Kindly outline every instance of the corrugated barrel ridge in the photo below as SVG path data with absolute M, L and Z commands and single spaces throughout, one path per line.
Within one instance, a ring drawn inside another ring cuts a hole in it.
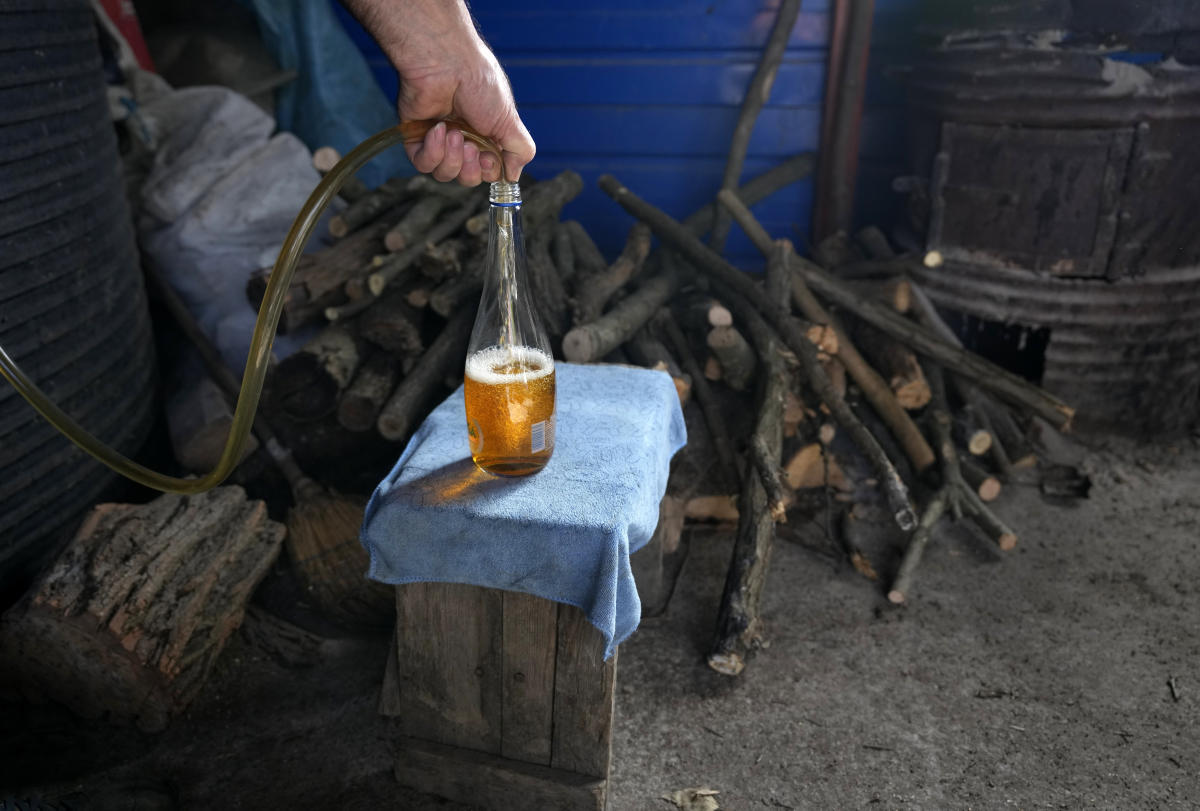
M 126 454 L 134 454 L 145 440 L 154 415 L 154 349 L 132 224 L 122 185 L 116 140 L 109 116 L 93 12 L 87 0 L 28 0 L 0 3 L 0 241 L 0 343 L 38 384 L 80 423 Z M 27 578 L 56 551 L 55 545 L 112 482 L 114 476 L 64 439 L 5 384 L 0 387 L 0 592 Z

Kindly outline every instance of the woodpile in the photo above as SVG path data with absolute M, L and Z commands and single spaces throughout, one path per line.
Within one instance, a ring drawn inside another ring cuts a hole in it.
M 674 467 L 669 494 L 688 521 L 737 521 L 736 539 L 709 664 L 722 673 L 738 673 L 763 634 L 757 614 L 776 525 L 798 510 L 820 511 L 877 500 L 911 541 L 886 594 L 896 604 L 909 599 L 918 562 L 942 513 L 969 520 L 1002 551 L 1012 549 L 1017 536 L 990 508 L 1008 479 L 1033 463 L 1025 429 L 1034 416 L 1065 429 L 1073 412 L 1044 392 L 963 349 L 906 272 L 916 258 L 897 254 L 879 228 L 833 235 L 813 252 L 825 266 L 800 258 L 789 241 L 771 239 L 747 208 L 807 174 L 812 161 L 801 155 L 718 195 L 718 201 L 678 223 L 606 176 L 599 185 L 636 218 L 624 247 L 610 263 L 579 222 L 560 220 L 563 207 L 583 189 L 578 175 L 569 171 L 538 182 L 523 180 L 523 219 L 531 292 L 559 358 L 578 363 L 627 362 L 668 372 L 692 421 L 692 443 L 707 458 Z M 394 443 L 389 461 L 442 396 L 459 383 L 482 277 L 488 217 L 484 189 L 464 190 L 417 177 L 360 193 L 336 222 L 338 240 L 309 256 L 294 279 L 284 316 L 289 328 L 323 324 L 304 350 L 280 364 L 268 381 L 268 409 L 274 419 L 292 423 L 292 440 L 332 422 L 337 433 Z M 715 223 L 722 228 L 727 218 L 745 231 L 765 256 L 761 280 L 734 268 L 704 242 Z M 845 537 L 839 541 L 856 570 L 889 580 L 888 568 Z M 324 443 L 320 449 L 331 465 L 355 458 L 352 444 Z M 252 303 L 264 288 L 261 277 L 248 287 Z
M 647 262 L 661 268 L 651 281 L 668 286 L 669 307 L 645 319 L 664 334 L 684 373 L 693 376 L 692 394 L 703 414 L 716 475 L 684 504 L 688 520 L 736 520 L 734 546 L 708 662 L 717 672 L 735 676 L 764 638 L 758 611 L 776 525 L 798 511 L 818 520 L 822 511 L 832 537 L 832 509 L 851 515 L 845 504 L 878 502 L 908 538 L 901 563 L 894 573 L 872 559 L 845 532 L 838 540 L 850 564 L 867 578 L 888 580 L 887 598 L 898 605 L 911 598 L 918 563 L 943 515 L 968 521 L 1002 553 L 1014 548 L 1019 537 L 991 508 L 1007 480 L 1037 464 L 1027 432 L 1035 418 L 1065 431 L 1074 412 L 1046 392 L 965 350 L 907 273 L 915 258 L 896 255 L 877 228 L 850 239 L 840 234 L 814 252 L 829 264 L 824 267 L 798 256 L 787 240 L 774 240 L 758 225 L 739 192 L 721 191 L 717 200 L 764 254 L 765 272 L 760 279 L 733 267 L 701 240 L 702 234 L 643 201 L 612 177 L 604 176 L 599 186 L 662 241 Z M 599 336 L 598 323 L 620 321 L 621 330 L 599 345 L 610 352 L 643 323 L 639 302 L 662 291 L 651 288 L 647 295 L 635 289 L 595 323 L 575 328 Z M 725 494 L 713 492 L 713 479 L 727 483 Z M 754 415 L 732 430 L 738 412 Z M 698 358 L 711 357 L 706 375 Z

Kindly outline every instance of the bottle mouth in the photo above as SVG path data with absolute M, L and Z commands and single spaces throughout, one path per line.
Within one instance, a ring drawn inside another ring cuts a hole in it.
M 490 183 L 489 200 L 492 205 L 507 206 L 521 205 L 521 191 L 518 183 L 501 180 Z

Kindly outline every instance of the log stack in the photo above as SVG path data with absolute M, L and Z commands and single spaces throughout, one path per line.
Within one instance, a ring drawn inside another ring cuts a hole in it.
M 897 254 L 879 228 L 831 236 L 813 252 L 825 266 L 800 258 L 788 240 L 772 240 L 746 208 L 807 174 L 812 161 L 801 155 L 765 172 L 679 223 L 641 200 L 610 177 L 600 185 L 636 218 L 620 255 L 606 259 L 579 222 L 560 220 L 562 209 L 583 187 L 578 175 L 569 171 L 540 182 L 523 181 L 523 215 L 531 292 L 559 358 L 578 363 L 622 362 L 663 370 L 672 376 L 693 428 L 688 454 L 703 456 L 678 465 L 669 491 L 689 520 L 738 521 L 737 540 L 710 664 L 722 673 L 738 673 L 762 636 L 757 611 L 775 525 L 797 510 L 824 511 L 828 531 L 842 522 L 830 514 L 856 502 L 878 501 L 902 531 L 914 534 L 904 566 L 886 592 L 893 603 L 907 600 L 922 550 L 940 514 L 969 518 L 1001 550 L 1011 549 L 1017 537 L 990 508 L 1007 479 L 1029 468 L 1032 458 L 1025 431 L 1034 416 L 1066 428 L 1073 412 L 1049 395 L 964 350 L 905 272 L 918 258 Z M 312 443 L 312 436 L 356 436 L 375 447 L 404 442 L 443 395 L 459 382 L 483 270 L 487 219 L 484 190 L 465 191 L 420 178 L 368 190 L 337 220 L 339 237 L 333 246 L 310 255 L 292 285 L 287 326 L 324 325 L 304 350 L 280 364 L 268 382 L 268 407 L 293 424 L 295 444 L 310 443 L 312 469 L 356 460 L 375 480 L 387 470 L 335 441 Z M 718 212 L 726 212 L 764 252 L 764 273 L 760 281 L 732 267 L 703 241 Z M 841 543 L 856 570 L 887 579 L 887 569 L 848 541 Z M 251 301 L 263 286 L 261 277 L 250 284 Z

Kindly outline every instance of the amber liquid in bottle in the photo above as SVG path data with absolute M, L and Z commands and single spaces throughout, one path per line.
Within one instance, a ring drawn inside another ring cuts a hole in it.
M 529 301 L 520 218 L 520 190 L 516 183 L 492 183 L 489 243 L 484 288 L 466 362 L 464 387 L 465 407 L 472 459 L 480 469 L 499 476 L 522 476 L 536 473 L 548 463 L 554 448 L 556 391 L 554 364 L 547 337 Z

